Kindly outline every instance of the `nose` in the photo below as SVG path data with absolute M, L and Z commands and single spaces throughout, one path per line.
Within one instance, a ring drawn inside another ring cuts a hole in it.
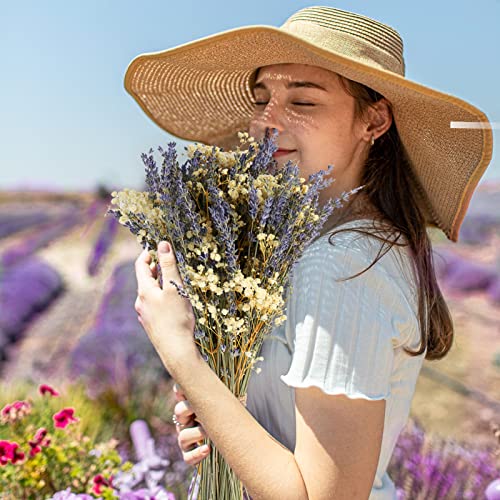
M 249 130 L 250 135 L 257 138 L 263 138 L 268 128 L 269 129 L 277 129 L 279 135 L 284 129 L 284 118 L 283 113 L 276 101 L 271 99 L 266 105 L 256 106 L 250 123 Z

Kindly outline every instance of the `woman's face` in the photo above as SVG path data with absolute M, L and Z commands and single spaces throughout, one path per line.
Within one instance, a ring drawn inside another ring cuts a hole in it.
M 266 129 L 276 128 L 278 132 L 277 142 L 279 149 L 274 156 L 280 166 L 291 160 L 298 164 L 301 176 L 306 177 L 333 164 L 333 182 L 323 196 L 338 196 L 342 191 L 352 189 L 360 184 L 361 171 L 367 156 L 373 131 L 367 130 L 368 124 L 355 118 L 355 99 L 345 91 L 337 74 L 318 67 L 296 64 L 280 64 L 262 67 L 258 73 L 254 90 L 256 103 L 253 117 L 249 127 L 249 134 L 259 141 L 265 134 Z

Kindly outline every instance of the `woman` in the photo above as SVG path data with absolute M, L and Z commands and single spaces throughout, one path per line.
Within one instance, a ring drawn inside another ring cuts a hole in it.
M 178 441 L 187 462 L 194 465 L 208 455 L 209 447 L 197 443 L 208 435 L 254 498 L 394 499 L 396 490 L 386 471 L 397 437 L 407 420 L 415 385 L 423 359 L 442 359 L 452 346 L 453 328 L 450 315 L 436 282 L 426 225 L 438 226 L 454 242 L 471 196 L 491 157 L 491 131 L 485 128 L 451 130 L 451 120 L 487 122 L 485 115 L 469 104 L 405 79 L 401 38 L 392 28 L 363 16 L 329 8 L 313 7 L 296 12 L 281 28 L 247 26 L 160 53 L 140 56 L 129 65 L 124 85 L 154 121 L 176 136 L 208 143 L 231 145 L 237 131 L 245 129 L 258 140 L 270 129 L 279 130 L 276 162 L 297 161 L 302 177 L 334 164 L 334 181 L 322 200 L 361 185 L 365 186 L 342 211 L 335 211 L 320 235 L 305 251 L 293 275 L 292 291 L 287 298 L 287 320 L 263 345 L 262 373 L 251 375 L 246 410 L 201 359 L 193 340 L 194 319 L 189 302 L 178 295 L 174 287 L 159 288 L 145 251 L 136 260 L 139 319 L 176 383 Z M 168 242 L 160 244 L 160 262 L 165 283 L 181 280 Z

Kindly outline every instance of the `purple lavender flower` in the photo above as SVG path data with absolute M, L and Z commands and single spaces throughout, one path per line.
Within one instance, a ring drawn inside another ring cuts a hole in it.
M 275 167 L 276 163 L 273 157 L 274 152 L 276 152 L 278 148 L 276 140 L 278 133 L 277 129 L 266 129 L 265 134 L 256 156 L 250 168 L 250 174 L 255 178 L 261 174 L 268 173 L 270 167 Z
M 261 228 L 265 228 L 268 219 L 271 213 L 271 209 L 273 208 L 274 197 L 268 197 L 265 201 L 261 216 L 259 223 L 259 224 Z
M 258 204 L 257 191 L 253 185 L 252 185 L 249 192 L 249 214 L 252 220 L 254 220 L 257 216 L 258 208 Z
M 67 488 L 67 489 L 56 493 L 48 500 L 97 500 L 94 496 L 86 494 L 82 494 L 72 493 L 71 488 Z
M 141 366 L 148 365 L 148 372 L 157 376 L 166 376 L 162 362 L 138 323 L 134 308 L 134 302 L 136 298 L 136 281 L 132 262 L 126 262 L 116 267 L 111 278 L 110 287 L 101 304 L 92 327 L 89 332 L 80 339 L 70 356 L 70 371 L 73 377 L 83 378 L 87 382 L 89 394 L 95 398 L 111 386 L 125 402 L 136 380 L 136 373 Z M 103 348 L 104 345 L 112 346 L 113 356 L 109 356 L 109 351 Z
M 83 220 L 83 215 L 79 209 L 73 209 L 61 217 L 48 227 L 43 226 L 20 243 L 17 243 L 7 248 L 1 256 L 1 265 L 8 267 L 13 265 L 17 262 L 31 255 L 39 249 L 45 246 L 64 235 Z
M 113 217 L 108 217 L 104 223 L 94 246 L 87 265 L 88 274 L 92 276 L 97 273 L 99 266 L 113 242 L 119 226 L 117 219 Z
M 209 211 L 212 221 L 225 250 L 225 254 L 224 256 L 228 266 L 228 273 L 234 273 L 238 268 L 237 261 L 236 238 L 232 229 L 233 225 L 230 217 L 231 209 L 227 201 L 220 196 L 216 187 L 212 185 L 208 186 L 211 204 L 209 207 Z
M 17 265 L 5 267 L 0 273 L 0 308 L 2 312 L 0 316 L 0 343 L 4 344 L 18 340 L 25 328 L 37 313 L 44 310 L 63 290 L 63 282 L 59 273 L 48 264 L 37 258 L 29 257 Z
M 0 239 L 5 238 L 22 231 L 35 226 L 40 226 L 50 221 L 51 217 L 47 213 L 39 212 L 27 212 L 29 213 L 13 214 L 0 214 Z
M 141 156 L 142 160 L 145 165 L 146 175 L 146 183 L 148 190 L 149 196 L 152 201 L 155 201 L 156 195 L 159 191 L 160 187 L 158 180 L 158 169 L 153 154 L 152 156 L 153 151 L 151 148 L 148 154 L 143 153 Z
M 425 498 L 430 500 L 464 498 L 477 499 L 492 480 L 498 475 L 492 450 L 478 449 L 468 445 L 426 434 L 416 421 L 411 420 L 400 435 L 389 464 L 388 473 L 394 482 L 398 491 L 398 498 Z

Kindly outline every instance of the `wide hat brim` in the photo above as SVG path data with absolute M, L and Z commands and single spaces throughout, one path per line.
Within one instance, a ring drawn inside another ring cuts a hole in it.
M 458 98 L 427 87 L 379 66 L 370 59 L 363 60 L 363 52 L 351 57 L 338 53 L 276 27 L 270 26 L 247 26 L 209 36 L 168 50 L 140 55 L 131 62 L 125 74 L 125 87 L 147 115 L 160 127 L 174 136 L 184 139 L 223 146 L 237 144 L 237 132 L 247 130 L 254 107 L 250 83 L 256 69 L 263 66 L 284 63 L 304 64 L 322 67 L 368 86 L 383 95 L 392 103 L 394 118 L 402 141 L 411 161 L 426 208 L 426 217 L 429 224 L 439 227 L 451 241 L 457 241 L 460 228 L 474 190 L 491 159 L 492 151 L 492 133 L 486 115 L 474 106 Z M 451 128 L 452 122 L 476 122 L 480 124 L 477 128 Z

